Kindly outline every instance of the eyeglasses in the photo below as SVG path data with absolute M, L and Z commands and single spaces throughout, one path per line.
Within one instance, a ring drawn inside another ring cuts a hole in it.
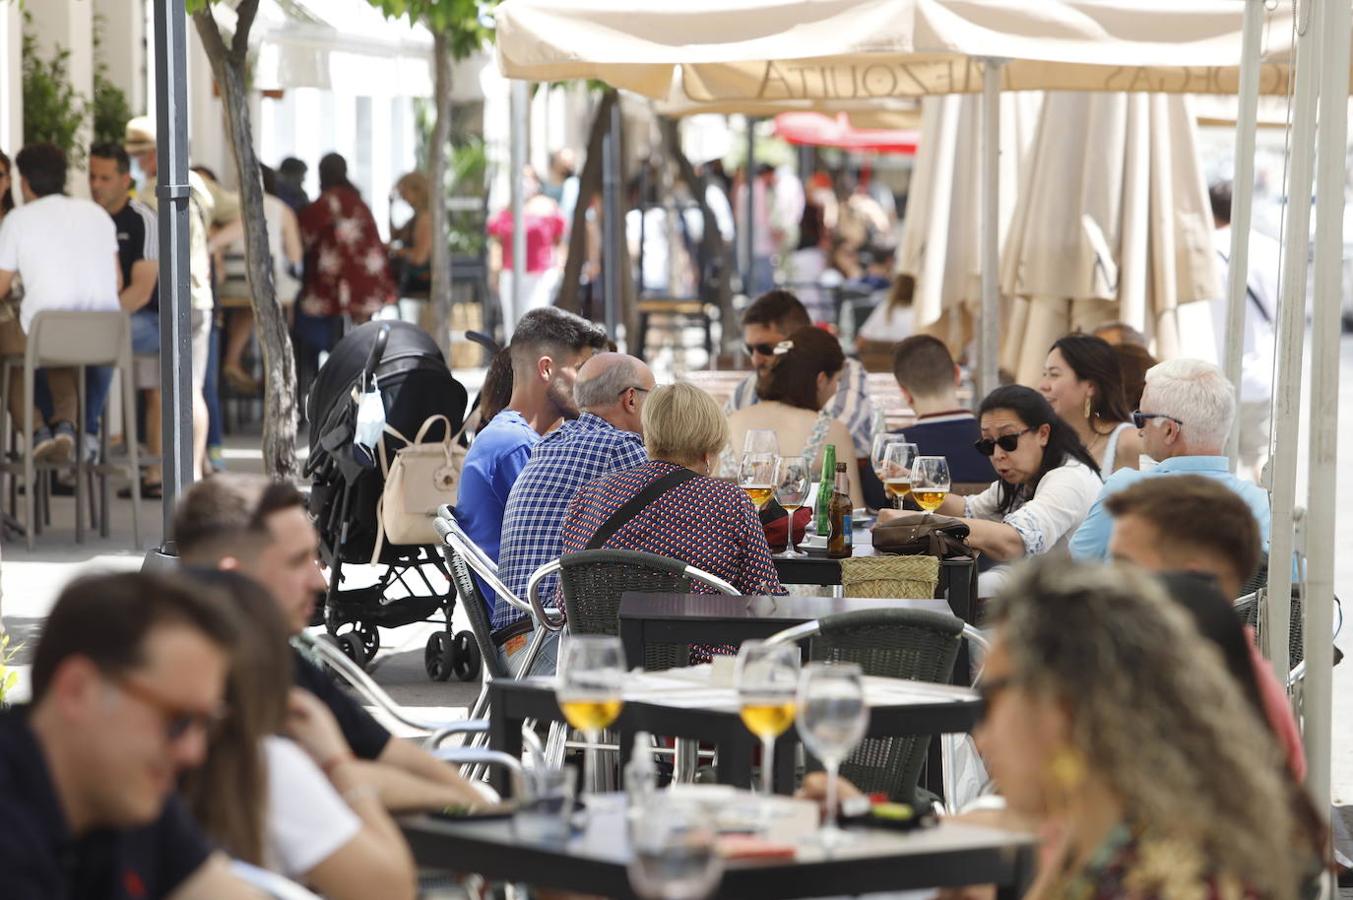
M 171 743 L 179 740 L 191 730 L 199 729 L 210 735 L 217 730 L 228 714 L 223 705 L 208 711 L 186 709 L 176 702 L 164 696 L 143 682 L 129 676 L 114 679 L 114 683 L 125 693 L 153 708 L 160 714 L 164 721 L 166 739 Z
M 754 355 L 771 356 L 775 354 L 776 344 L 770 343 L 759 343 L 757 344 L 744 344 L 744 348 L 749 355 Z
M 1185 423 L 1180 419 L 1166 414 L 1152 413 L 1145 413 L 1138 410 L 1131 413 L 1131 419 L 1133 426 L 1139 430 L 1145 428 L 1146 424 L 1149 420 L 1159 418 L 1169 420 L 1181 426 Z
M 1002 435 L 992 439 L 983 439 L 974 443 L 974 448 L 981 454 L 988 457 L 993 455 L 997 446 L 1006 453 L 1011 453 L 1017 448 L 1020 437 L 1033 429 L 1026 428 L 1018 432 Z
M 624 394 L 631 390 L 641 393 L 648 393 L 653 389 L 644 388 L 636 385 L 632 385 L 625 388 L 620 392 L 619 396 L 624 396 Z

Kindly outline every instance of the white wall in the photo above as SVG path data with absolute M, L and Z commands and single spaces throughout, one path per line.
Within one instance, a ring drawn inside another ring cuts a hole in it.
M 76 92 L 85 97 L 92 97 L 93 83 L 92 29 L 93 10 L 91 4 L 82 0 L 42 0 L 42 2 L 27 4 L 25 8 L 31 15 L 39 52 L 48 57 L 58 48 L 69 50 L 68 71 L 71 83 Z M 66 191 L 74 196 L 89 197 L 86 170 L 72 168 Z M 89 128 L 87 124 L 80 133 L 79 143 L 87 147 L 90 137 Z
M 16 2 L 0 3 L 0 146 L 11 158 L 22 143 L 23 124 L 21 72 L 21 10 Z
M 146 41 L 154 35 L 148 28 L 146 15 L 148 4 L 143 0 L 93 0 L 94 13 L 99 19 L 100 54 L 106 62 L 108 79 L 124 92 L 134 115 L 145 111 L 147 90 L 146 73 L 146 56 L 154 47 Z

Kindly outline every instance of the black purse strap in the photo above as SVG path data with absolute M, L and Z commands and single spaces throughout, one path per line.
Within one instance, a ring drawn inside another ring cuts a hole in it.
M 668 490 L 696 477 L 696 473 L 684 467 L 680 467 L 665 475 L 654 480 L 611 515 L 596 532 L 586 546 L 587 550 L 601 549 L 613 534 L 630 521 L 654 500 Z

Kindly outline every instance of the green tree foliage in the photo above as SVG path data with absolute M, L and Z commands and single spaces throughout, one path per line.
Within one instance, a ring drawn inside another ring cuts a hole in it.
M 496 4 L 496 0 L 368 0 L 371 4 L 390 18 L 407 15 L 411 20 L 421 22 L 431 31 L 441 33 L 447 38 L 453 59 L 464 59 L 478 50 L 491 38 L 492 32 L 482 15 L 492 6 Z
M 93 143 L 120 143 L 123 139 L 127 122 L 133 115 L 125 93 L 109 79 L 107 62 L 102 52 L 101 34 L 103 22 L 102 16 L 95 16 L 93 33 L 94 68 L 93 83 Z
M 86 117 L 90 101 L 74 89 L 68 72 L 70 53 L 69 49 L 57 47 L 49 58 L 39 52 L 37 39 L 32 30 L 31 16 L 25 11 L 22 39 L 22 98 L 24 114 L 24 144 L 47 142 L 54 144 L 64 150 L 71 165 L 78 166 L 83 163 L 85 151 L 80 141 L 80 131 Z

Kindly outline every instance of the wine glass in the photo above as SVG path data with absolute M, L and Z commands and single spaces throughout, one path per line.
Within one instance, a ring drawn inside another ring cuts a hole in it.
M 788 533 L 787 537 L 788 549 L 777 556 L 785 558 L 795 558 L 807 556 L 796 548 L 794 525 L 794 515 L 810 498 L 809 489 L 811 481 L 812 461 L 806 457 L 777 457 L 774 477 L 775 497 L 788 514 Z
M 894 504 L 895 508 L 901 508 L 903 500 L 912 489 L 912 469 L 914 462 L 918 457 L 917 444 L 905 442 L 890 442 L 885 449 L 883 470 L 879 473 L 887 494 Z
M 886 449 L 889 444 L 896 442 L 898 437 L 885 431 L 877 431 L 872 438 L 870 456 L 871 465 L 878 478 L 882 481 L 884 477 L 884 466 Z
M 761 640 L 750 639 L 743 642 L 739 649 L 735 671 L 741 718 L 744 724 L 762 743 L 762 788 L 765 795 L 773 795 L 773 751 L 775 741 L 794 721 L 796 692 L 800 668 L 800 649 L 795 643 L 771 644 Z
M 743 452 L 744 456 L 751 454 L 758 454 L 775 455 L 779 453 L 778 441 L 776 433 L 773 429 L 752 429 L 747 431 L 744 439 Z
M 800 678 L 797 696 L 797 727 L 804 744 L 823 764 L 827 774 L 826 815 L 821 832 L 821 840 L 825 846 L 833 846 L 840 842 L 841 832 L 837 825 L 837 783 L 840 764 L 863 738 L 868 725 L 869 713 L 864 697 L 863 676 L 859 666 L 851 663 L 817 663 L 805 667 Z
M 746 453 L 743 458 L 739 473 L 739 483 L 759 512 L 763 508 L 775 492 L 775 478 L 776 456 L 772 454 L 756 453 Z
M 643 900 L 701 900 L 712 895 L 720 882 L 724 865 L 716 847 L 717 835 L 707 811 L 696 801 L 667 793 L 655 795 L 631 824 L 630 837 L 632 856 L 628 869 L 630 885 Z
M 623 647 L 618 637 L 602 635 L 570 635 L 564 639 L 556 679 L 556 696 L 562 713 L 570 726 L 584 733 L 588 744 L 585 754 L 585 785 L 595 784 L 595 749 L 602 730 L 611 725 L 619 715 L 623 706 L 622 689 L 626 670 Z
M 913 462 L 911 474 L 911 496 L 928 516 L 942 505 L 951 487 L 950 473 L 946 458 L 942 456 L 918 456 Z

